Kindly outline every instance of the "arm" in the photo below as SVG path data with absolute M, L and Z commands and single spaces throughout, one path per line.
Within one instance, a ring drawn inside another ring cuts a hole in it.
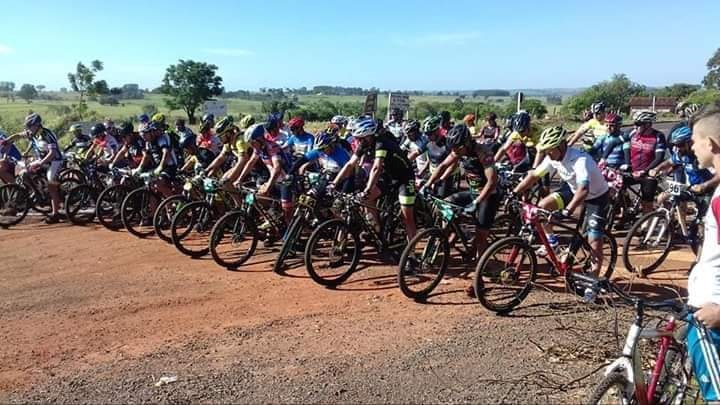
M 260 188 L 258 192 L 262 195 L 267 194 L 271 187 L 276 183 L 278 178 L 282 172 L 282 167 L 281 158 L 278 154 L 272 157 L 272 166 L 270 169 L 270 177 L 268 181 L 264 184 Z
M 665 158 L 665 151 L 664 149 L 662 150 L 657 150 L 655 153 L 655 157 L 653 161 L 649 164 L 648 171 L 657 167 Z
M 568 146 L 572 146 L 574 144 L 587 132 L 588 128 L 588 127 L 587 123 L 583 123 L 568 140 Z
M 128 149 L 128 145 L 123 145 L 115 156 L 110 162 L 111 165 L 115 165 L 117 162 L 119 160 L 126 157 Z
M 248 161 L 248 152 L 243 152 L 231 169 L 222 176 L 223 181 L 226 179 L 237 178 L 234 185 L 238 186 L 241 182 L 241 177 L 240 175 L 245 166 Z
M 217 168 L 221 166 L 225 161 L 225 157 L 228 152 L 224 149 L 222 149 L 220 153 L 218 155 L 205 170 L 206 173 L 211 173 Z
M 505 154 L 510 145 L 512 141 L 511 137 L 508 137 L 508 138 L 504 144 L 502 144 L 496 153 L 494 159 L 496 162 L 500 162 L 505 158 Z
M 572 214 L 577 208 L 583 204 L 589 192 L 589 183 L 582 182 L 584 183 L 578 184 L 577 189 L 572 199 L 568 204 L 566 208 Z
M 370 172 L 369 178 L 365 188 L 363 191 L 367 193 L 374 187 L 383 171 L 384 167 L 384 158 L 380 157 L 376 157 L 373 164 L 372 168 Z
M 454 163 L 460 158 L 452 151 L 438 166 L 427 181 L 423 187 L 427 187 L 432 185 L 437 182 L 446 171 L 454 166 Z
M 576 182 L 576 190 L 572 199 L 567 205 L 566 210 L 572 214 L 579 206 L 583 204 L 589 193 L 590 185 L 590 174 L 591 166 L 595 164 L 590 158 L 582 157 L 575 162 L 574 167 Z
M 705 182 L 691 187 L 693 191 L 699 194 L 702 194 L 708 191 L 713 190 L 720 184 L 720 172 L 718 172 L 709 180 Z
M 243 169 L 237 181 L 236 180 L 236 184 L 241 183 L 242 183 L 247 176 L 251 171 L 254 166 L 259 159 L 259 155 L 255 153 L 254 152 L 252 156 Z
M 653 169 L 649 170 L 649 175 L 653 176 L 658 173 L 660 173 L 667 174 L 671 169 L 675 167 L 675 164 L 669 159 L 667 159 L 662 162 Z
M 486 177 L 488 180 L 485 185 L 474 202 L 478 204 L 486 200 L 492 193 L 495 189 L 498 181 L 497 173 L 494 166 L 487 166 L 484 171 Z
M 353 154 L 350 159 L 343 167 L 332 182 L 333 186 L 335 187 L 349 175 L 354 169 L 360 160 L 357 155 L 358 154 Z

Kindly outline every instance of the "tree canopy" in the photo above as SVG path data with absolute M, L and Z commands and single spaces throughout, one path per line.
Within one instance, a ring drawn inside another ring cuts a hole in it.
M 189 123 L 195 124 L 195 112 L 201 105 L 205 101 L 222 94 L 223 90 L 221 77 L 216 74 L 218 67 L 212 64 L 181 59 L 178 64 L 169 66 L 166 71 L 160 91 L 171 98 L 164 100 L 170 109 L 181 109 L 186 112 Z

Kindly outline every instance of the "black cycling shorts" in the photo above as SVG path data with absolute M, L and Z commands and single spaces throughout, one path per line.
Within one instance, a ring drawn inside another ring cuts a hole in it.
M 623 179 L 626 185 L 630 186 L 639 184 L 641 189 L 641 201 L 646 202 L 654 202 L 656 193 L 657 193 L 658 183 L 657 179 L 648 177 L 635 178 L 631 176 L 627 176 Z
M 609 191 L 602 195 L 593 199 L 584 201 L 584 208 L 585 212 L 582 229 L 586 229 L 590 238 L 599 238 L 603 237 L 609 201 Z M 564 209 L 571 201 L 574 195 L 567 183 L 563 183 L 560 189 L 552 194 L 556 201 L 559 209 Z
M 499 193 L 492 194 L 477 207 L 476 216 L 479 229 L 484 230 L 490 230 L 494 221 L 501 202 Z M 478 194 L 472 191 L 462 191 L 451 195 L 450 197 L 445 200 L 455 205 L 466 206 L 474 201 Z

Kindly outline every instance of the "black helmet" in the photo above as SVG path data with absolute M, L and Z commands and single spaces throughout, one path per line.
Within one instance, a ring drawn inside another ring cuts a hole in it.
M 523 132 L 530 128 L 530 121 L 531 121 L 529 113 L 526 111 L 522 110 L 515 114 L 513 118 L 512 129 L 517 132 Z
M 592 114 L 594 114 L 601 113 L 605 111 L 606 107 L 605 103 L 601 101 L 592 104 L 590 109 Z
M 420 122 L 416 120 L 409 120 L 404 126 L 404 130 L 406 134 L 412 133 L 416 133 L 420 131 L 420 126 L 421 128 Z
M 134 128 L 132 123 L 130 122 L 125 122 L 120 125 L 120 135 L 130 135 L 134 132 Z
M 206 123 L 208 122 L 213 123 L 211 126 L 214 124 L 214 115 L 210 113 L 206 114 L 204 114 L 201 119 L 201 123 L 205 124 Z
M 106 131 L 106 129 L 105 125 L 101 123 L 98 123 L 93 126 L 92 126 L 90 130 L 90 134 L 92 137 L 96 137 Z
M 196 145 L 196 135 L 192 134 L 187 135 L 182 138 L 181 138 L 179 143 L 181 149 L 185 149 L 192 145 Z
M 464 145 L 469 138 L 470 140 L 471 134 L 469 128 L 464 124 L 457 124 L 448 131 L 446 138 L 446 143 L 449 148 L 455 148 Z

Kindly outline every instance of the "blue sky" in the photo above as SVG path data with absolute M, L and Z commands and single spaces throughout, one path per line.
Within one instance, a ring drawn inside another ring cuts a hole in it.
M 103 60 L 106 69 L 98 76 L 114 86 L 132 82 L 151 88 L 160 84 L 165 68 L 182 57 L 217 64 L 227 89 L 246 89 L 332 85 L 408 89 L 538 88 L 587 86 L 621 72 L 638 82 L 653 86 L 682 82 L 699 83 L 704 75 L 706 61 L 720 44 L 720 1 L 621 1 L 607 0 L 591 5 L 589 1 L 492 1 L 470 0 L 438 1 L 253 0 L 167 1 L 32 0 L 3 2 L 0 29 L 0 80 L 47 85 L 51 90 L 68 85 L 66 77 L 78 61 Z

